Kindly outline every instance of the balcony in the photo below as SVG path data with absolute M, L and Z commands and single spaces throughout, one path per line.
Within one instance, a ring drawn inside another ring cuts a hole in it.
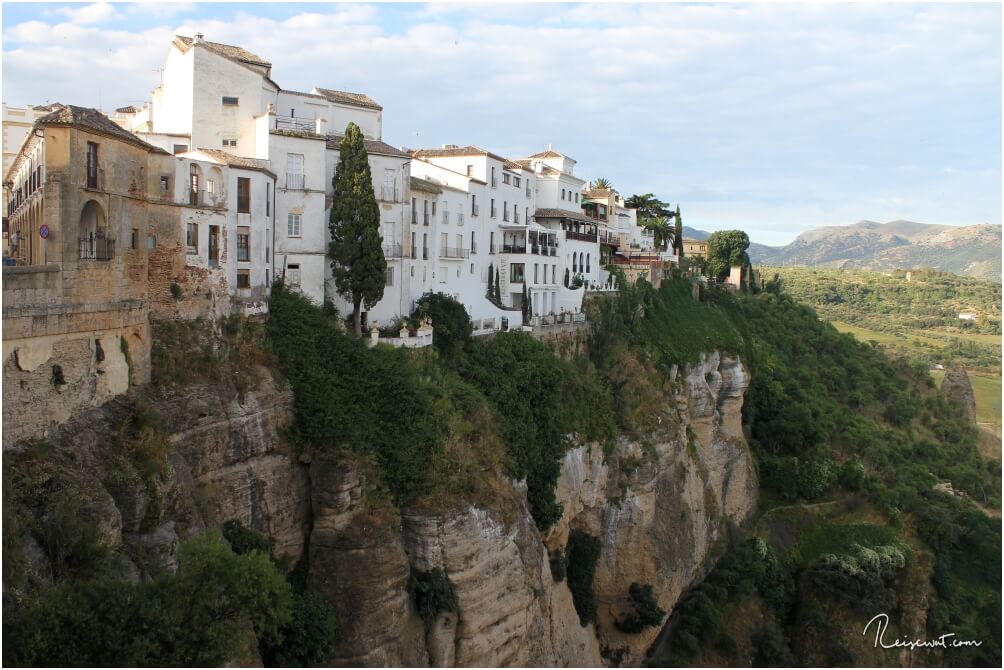
M 309 132 L 314 133 L 317 129 L 316 121 L 313 119 L 309 119 L 280 116 L 275 116 L 275 130 L 281 130 L 299 132 Z
M 448 247 L 441 247 L 439 251 L 439 257 L 446 259 L 459 259 L 468 258 L 470 254 L 468 249 Z
M 106 237 L 103 232 L 99 231 L 96 233 L 90 233 L 88 236 L 79 238 L 79 260 L 104 261 L 114 259 L 115 240 L 111 238 Z
M 503 244 L 502 247 L 502 253 L 507 254 L 525 254 L 527 249 L 526 244 Z
M 619 236 L 613 234 L 608 232 L 603 232 L 600 236 L 600 242 L 609 246 L 619 247 L 620 243 Z
M 383 202 L 398 203 L 398 194 L 396 185 L 385 185 L 382 186 L 381 195 L 381 199 Z
M 596 233 L 586 233 L 570 230 L 565 231 L 565 238 L 571 240 L 577 240 L 587 242 L 597 242 L 598 238 Z
M 295 189 L 300 190 L 304 189 L 304 184 L 305 182 L 303 173 L 286 173 L 286 189 Z
M 389 243 L 387 244 L 383 244 L 382 247 L 385 258 L 402 258 L 402 245 L 398 243 Z

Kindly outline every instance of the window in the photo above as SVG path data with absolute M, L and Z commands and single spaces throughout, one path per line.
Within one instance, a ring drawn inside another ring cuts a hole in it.
M 521 186 L 521 178 L 518 176 L 514 176 L 513 179 L 513 185 L 518 188 Z
M 187 152 L 188 150 L 188 145 L 182 144 L 173 144 L 173 153 L 176 155 Z
M 250 289 L 250 270 L 246 269 L 237 270 L 237 289 Z
M 458 212 L 457 219 L 457 225 L 459 226 L 463 226 L 464 224 L 464 216 L 463 212 Z
M 429 200 L 423 200 L 423 225 L 429 226 Z
M 210 194 L 215 194 L 215 184 L 214 180 L 210 179 L 206 181 L 206 192 Z
M 423 234 L 423 260 L 428 260 L 428 233 Z
M 396 170 L 385 168 L 384 173 L 383 196 L 383 200 L 387 202 L 397 202 L 396 183 Z
M 235 139 L 223 139 L 222 142 L 222 146 L 227 147 L 236 147 L 237 145 L 237 140 Z
M 237 235 L 237 260 L 240 262 L 250 262 L 250 229 L 246 227 L 238 228 Z
M 191 250 L 198 250 L 198 224 L 190 221 L 187 225 L 186 246 Z
M 271 185 L 266 181 L 266 212 L 265 210 L 266 217 L 270 216 L 271 194 Z
M 493 188 L 497 187 L 496 168 L 493 166 L 491 169 L 491 185 Z
M 517 283 L 522 283 L 524 280 L 524 268 L 525 264 L 521 263 L 514 263 L 510 265 L 510 282 Z
M 463 235 L 461 234 L 457 234 L 456 237 L 456 242 L 458 253 L 463 249 Z
M 551 280 L 552 284 L 556 283 L 556 264 L 552 265 Z
M 147 237 L 147 250 L 151 250 L 156 248 L 156 237 L 153 233 L 149 233 Z
M 503 183 L 509 185 L 511 182 L 509 173 L 503 172 Z
M 447 270 L 446 266 L 439 266 L 439 283 L 446 283 L 447 279 Z
M 160 177 L 160 192 L 161 196 L 166 196 L 170 194 L 170 177 L 165 175 Z
M 491 199 L 490 206 L 490 217 L 492 218 L 496 218 L 495 199 Z
M 504 201 L 503 206 L 503 220 L 505 221 L 509 221 L 509 218 L 508 205 L 507 201 Z
M 412 224 L 417 224 L 417 198 L 413 197 L 412 200 L 412 205 L 411 209 L 412 213 Z
M 385 287 L 393 287 L 394 283 L 394 267 L 388 267 L 385 273 Z
M 238 177 L 238 213 L 250 213 L 250 178 L 242 177 Z
M 287 237 L 301 237 L 301 215 L 291 213 L 288 215 L 287 228 Z
M 413 232 L 411 235 L 411 259 L 417 259 L 416 233 Z
M 303 172 L 304 164 L 304 156 L 301 154 L 287 153 L 286 189 L 300 189 L 304 188 L 304 176 Z
M 437 203 L 434 199 L 431 204 L 431 212 L 432 216 L 436 216 L 437 207 Z
M 131 249 L 136 250 L 138 247 L 138 229 L 134 228 L 131 231 L 131 243 L 130 245 Z
M 441 237 L 440 244 L 441 246 L 440 255 L 444 257 L 447 253 L 448 245 L 448 233 L 443 232 L 445 233 L 441 233 Z
M 534 266 L 534 283 L 539 283 L 539 275 L 538 273 L 539 267 L 537 263 L 535 263 Z
M 86 166 L 87 188 L 98 188 L 98 144 L 91 142 L 87 142 Z
M 478 207 L 476 198 L 476 194 L 472 194 L 471 196 L 472 208 L 471 212 L 472 216 L 478 216 Z
M 575 195 L 575 202 L 578 203 L 579 203 L 579 195 L 577 192 Z
M 472 177 L 473 177 L 474 171 L 474 166 L 469 164 L 467 166 L 466 172 L 467 176 Z
M 199 205 L 199 169 L 194 163 L 190 165 L 190 189 L 189 200 L 191 205 Z
M 237 106 L 239 103 L 239 98 L 230 96 L 222 96 L 222 104 L 226 106 Z
M 590 254 L 586 254 L 586 273 L 590 273 Z
M 567 190 L 563 189 L 561 191 L 561 199 L 564 200 L 565 200 L 565 195 L 566 191 Z
M 494 231 L 490 231 L 490 239 L 489 254 L 494 254 L 495 252 L 494 235 Z
M 470 254 L 476 254 L 477 250 L 476 243 L 476 235 L 475 231 L 471 231 L 471 243 Z
M 289 264 L 286 269 L 285 273 L 286 283 L 291 286 L 298 287 L 300 286 L 300 264 Z

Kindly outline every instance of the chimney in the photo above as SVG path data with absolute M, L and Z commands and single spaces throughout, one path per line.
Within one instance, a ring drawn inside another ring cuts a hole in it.
M 194 37 L 194 43 L 198 44 L 203 42 L 203 40 L 204 36 L 202 32 L 197 32 Z
M 324 118 L 317 118 L 315 121 L 315 129 L 317 134 L 322 135 L 327 135 L 327 127 L 328 121 Z

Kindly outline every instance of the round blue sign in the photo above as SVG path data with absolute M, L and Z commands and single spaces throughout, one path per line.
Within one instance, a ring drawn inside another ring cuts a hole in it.
M 39 231 L 40 237 L 43 239 L 47 239 L 49 235 L 49 227 L 44 224 L 40 226 Z

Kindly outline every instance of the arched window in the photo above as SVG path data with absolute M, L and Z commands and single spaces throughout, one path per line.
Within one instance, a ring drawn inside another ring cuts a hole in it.
M 577 270 L 577 254 L 573 252 L 572 257 L 572 270 L 573 274 L 578 271 Z
M 586 254 L 586 273 L 590 273 L 590 254 Z
M 114 251 L 114 239 L 109 239 L 105 215 L 99 203 L 94 200 L 89 200 L 84 206 L 81 213 L 79 224 L 79 259 L 84 260 L 107 260 L 113 257 Z

